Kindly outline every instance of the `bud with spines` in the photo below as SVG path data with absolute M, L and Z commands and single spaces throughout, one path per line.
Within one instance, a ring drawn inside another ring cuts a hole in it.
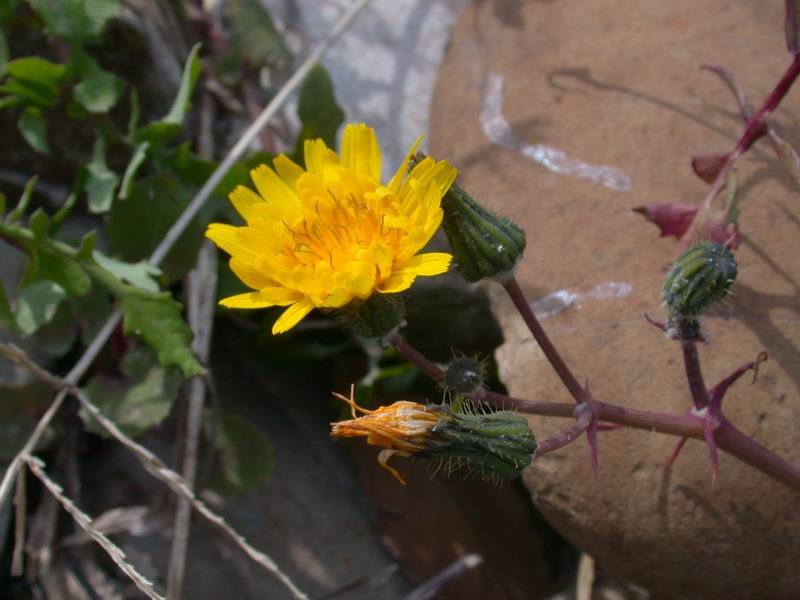
M 536 441 L 527 421 L 523 416 L 511 411 L 484 412 L 454 411 L 447 405 L 439 405 L 433 409 L 441 412 L 441 418 L 432 431 L 432 435 L 425 449 L 419 453 L 419 457 L 448 459 L 456 466 L 465 466 L 489 478 L 509 480 L 519 475 L 522 470 L 530 464 L 537 447 Z
M 728 292 L 737 275 L 737 263 L 732 253 L 723 245 L 712 242 L 702 242 L 688 248 L 673 264 L 667 274 L 662 291 L 662 299 L 671 312 L 684 317 L 695 318 L 725 296 Z
M 460 355 L 462 356 L 456 356 L 445 366 L 445 379 L 443 383 L 445 389 L 459 395 L 468 396 L 482 388 L 485 376 L 485 366 L 483 362 L 473 357 Z

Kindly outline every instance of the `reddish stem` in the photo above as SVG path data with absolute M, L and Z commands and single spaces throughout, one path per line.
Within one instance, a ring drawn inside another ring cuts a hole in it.
M 704 200 L 702 209 L 698 211 L 692 223 L 682 238 L 684 247 L 692 243 L 698 224 L 702 222 L 701 216 L 708 211 L 713 200 L 726 183 L 729 172 L 738 158 L 742 155 L 752 146 L 755 141 L 767 133 L 767 126 L 764 119 L 778 107 L 800 74 L 800 55 L 796 55 L 780 80 L 763 104 L 745 123 L 745 129 L 734 149 L 727 156 L 725 161 Z
M 591 413 L 587 412 L 580 416 L 574 425 L 556 436 L 538 443 L 535 454 L 536 458 L 562 448 L 566 446 L 578 438 L 583 432 L 587 430 L 591 423 Z
M 544 330 L 530 306 L 515 277 L 502 285 L 506 291 L 548 360 L 565 386 L 576 402 L 580 404 L 589 402 L 591 398 L 566 364 Z
M 681 340 L 682 345 L 685 369 L 687 379 L 692 398 L 695 408 L 702 409 L 708 405 L 708 393 L 701 370 L 696 344 L 693 340 Z
M 768 450 L 726 421 L 714 433 L 717 447 L 800 493 L 800 471 L 787 461 Z M 704 440 L 704 422 L 702 418 L 692 415 L 673 415 L 633 409 L 593 400 L 593 409 L 598 420 L 643 430 L 697 439 Z M 536 415 L 574 418 L 575 404 L 542 402 L 512 397 L 482 389 L 472 396 L 473 400 L 500 406 L 514 407 L 523 412 Z M 387 341 L 403 356 L 438 382 L 445 378 L 442 369 L 404 341 L 396 334 Z

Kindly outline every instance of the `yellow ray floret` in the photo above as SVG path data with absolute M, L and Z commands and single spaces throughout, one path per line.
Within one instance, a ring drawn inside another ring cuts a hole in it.
M 445 253 L 419 253 L 442 223 L 441 199 L 456 177 L 456 169 L 446 162 L 425 158 L 407 173 L 407 164 L 422 138 L 418 139 L 387 185 L 381 184 L 381 155 L 374 130 L 361 123 L 345 128 L 340 157 L 319 139 L 304 142 L 305 170 L 283 154 L 274 160 L 274 170 L 263 164 L 250 173 L 257 192 L 240 185 L 229 195 L 232 203 L 247 225 L 240 227 L 212 222 L 205 235 L 231 256 L 230 267 L 240 280 L 254 291 L 222 299 L 222 306 L 247 309 L 288 306 L 272 328 L 275 334 L 290 330 L 314 308 L 339 308 L 355 300 L 363 300 L 375 293 L 396 293 L 409 288 L 418 276 L 433 276 L 447 271 L 452 257 Z

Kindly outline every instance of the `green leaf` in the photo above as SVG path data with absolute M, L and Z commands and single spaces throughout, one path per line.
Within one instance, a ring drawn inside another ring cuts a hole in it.
M 119 193 L 119 198 L 124 199 L 128 197 L 130 193 L 130 189 L 136 174 L 138 170 L 145 160 L 150 143 L 145 141 L 137 144 L 134 148 L 132 156 L 124 173 Z
M 0 0 L 0 23 L 4 24 L 8 22 L 13 16 L 17 6 L 19 0 Z
M 0 281 L 0 323 L 12 330 L 17 330 L 17 323 L 3 285 Z
M 215 70 L 221 81 L 226 85 L 233 87 L 241 80 L 246 68 L 256 71 L 264 66 L 274 67 L 290 63 L 292 56 L 281 35 L 277 30 L 266 6 L 259 0 L 229 0 L 223 4 L 223 15 L 230 31 L 229 48 L 216 59 Z
M 198 57 L 200 45 L 195 43 L 187 58 L 182 75 L 177 96 L 169 112 L 161 121 L 168 123 L 182 124 L 186 113 L 190 105 L 190 99 L 196 83 L 201 71 L 201 67 Z
M 124 82 L 116 76 L 100 68 L 95 61 L 91 59 L 91 67 L 73 90 L 74 99 L 90 113 L 106 113 L 115 105 L 124 88 Z
M 8 61 L 9 57 L 9 51 L 6 36 L 3 30 L 4 29 L 0 29 L 0 77 L 5 73 L 5 66 Z
M 205 370 L 193 354 L 191 348 L 192 332 L 182 318 L 182 305 L 174 300 L 169 293 L 155 293 L 128 286 L 129 290 L 120 298 L 124 313 L 123 327 L 126 334 L 135 334 L 156 351 L 161 365 L 165 367 L 179 367 L 187 377 L 203 374 Z
M 32 197 L 33 192 L 38 181 L 38 175 L 33 175 L 26 184 L 22 194 L 18 203 L 14 210 L 7 216 L 7 221 L 12 222 L 20 220 L 25 213 Z
M 130 94 L 130 112 L 128 122 L 128 127 L 127 136 L 129 140 L 133 140 L 138 126 L 141 112 L 138 92 L 136 88 L 132 88 Z
M 50 220 L 43 208 L 39 206 L 29 219 L 29 227 L 38 241 L 44 238 L 48 232 Z
M 98 36 L 102 31 L 107 21 L 119 14 L 119 0 L 28 0 L 45 23 L 47 32 L 55 36 L 77 41 L 83 41 Z
M 97 239 L 97 232 L 94 230 L 86 233 L 81 240 L 76 252 L 76 256 L 79 260 L 84 261 L 93 260 L 93 254 Z
M 121 304 L 123 311 L 123 329 L 126 335 L 131 334 L 138 336 L 155 351 L 162 366 L 166 368 L 175 367 L 180 368 L 187 377 L 204 373 L 205 369 L 197 360 L 191 349 L 192 332 L 182 317 L 182 305 L 174 300 L 169 292 L 152 292 L 124 283 L 112 273 L 95 263 L 91 264 L 86 263 L 86 269 L 96 282 L 107 289 Z
M 13 78 L 26 81 L 39 83 L 55 89 L 64 82 L 65 73 L 65 69 L 64 65 L 57 64 L 42 58 L 35 56 L 29 56 L 16 59 L 11 61 L 6 64 L 6 73 Z
M 2 217 L 5 213 L 7 205 L 7 199 L 5 195 L 1 190 L 0 192 L 0 217 Z
M 82 192 L 88 175 L 86 169 L 79 169 L 72 190 L 62 206 L 56 211 L 51 220 L 49 233 L 54 236 L 59 230 L 61 225 L 76 203 L 78 198 Z
M 42 154 L 49 154 L 49 149 L 47 141 L 47 125 L 41 110 L 34 107 L 28 107 L 23 112 L 18 122 L 18 127 L 23 137 L 33 150 Z
M 106 233 L 110 254 L 119 256 L 122 260 L 133 263 L 146 259 L 152 252 L 181 213 L 190 199 L 189 191 L 183 186 L 173 172 L 165 171 L 137 181 L 132 185 L 129 197 L 114 203 L 108 217 Z M 199 219 L 195 218 L 162 263 L 162 269 L 167 279 L 173 281 L 185 275 L 194 265 L 203 237 L 203 226 Z
M 59 285 L 51 281 L 38 280 L 23 286 L 19 292 L 14 311 L 15 319 L 21 331 L 26 335 L 32 334 L 43 325 L 52 320 L 60 303 L 68 296 L 65 290 Z
M 190 104 L 190 99 L 201 70 L 198 56 L 200 45 L 196 44 L 191 50 L 184 67 L 178 92 L 170 111 L 160 120 L 153 122 L 136 132 L 134 138 L 137 143 L 148 142 L 154 146 L 160 146 L 180 132 L 183 121 Z
M 167 371 L 159 365 L 151 351 L 142 347 L 136 347 L 127 352 L 120 363 L 122 378 L 99 374 L 92 378 L 83 390 L 89 399 L 93 403 L 128 435 L 134 437 L 140 435 L 164 419 L 169 413 L 181 383 L 181 378 L 178 373 Z M 89 430 L 105 437 L 109 436 L 108 432 L 93 419 L 86 411 L 82 410 L 80 414 Z
M 91 280 L 82 266 L 76 261 L 68 257 L 40 248 L 37 253 L 38 261 L 38 278 L 56 282 L 71 296 L 83 296 L 91 289 Z
M 221 413 L 215 427 L 214 414 L 205 410 L 203 417 L 203 430 L 205 435 L 211 442 L 216 456 L 216 460 L 208 481 L 209 487 L 214 491 L 225 496 L 237 495 L 254 489 L 263 483 L 272 471 L 274 462 L 272 450 L 265 435 L 243 418 L 231 414 Z
M 331 148 L 336 148 L 336 134 L 339 128 L 344 121 L 345 115 L 343 111 L 336 102 L 332 82 L 327 72 L 321 65 L 317 63 L 313 68 L 305 80 L 299 94 L 298 107 L 298 115 L 302 121 L 302 126 L 295 150 L 295 158 L 299 161 L 303 160 L 303 145 L 305 140 L 320 138 Z
M 149 291 L 156 292 L 160 290 L 158 282 L 155 278 L 161 275 L 160 269 L 144 260 L 136 263 L 130 263 L 118 260 L 107 256 L 96 250 L 91 254 L 93 258 L 98 265 L 112 273 L 120 279 L 135 286 Z
M 90 212 L 97 213 L 107 212 L 111 208 L 116 187 L 119 182 L 119 176 L 107 167 L 105 156 L 106 150 L 105 138 L 99 134 L 94 142 L 92 160 L 86 167 L 88 175 L 86 183 L 87 201 Z
M 10 95 L 0 99 L 0 110 L 15 108 L 20 108 L 26 105 L 26 100 L 18 96 Z M 3 88 L 0 87 L 1 92 Z

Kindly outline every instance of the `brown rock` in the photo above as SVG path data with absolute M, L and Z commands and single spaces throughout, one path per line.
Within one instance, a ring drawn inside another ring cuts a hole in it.
M 599 398 L 629 406 L 680 414 L 691 406 L 678 346 L 643 321 L 642 312 L 663 317 L 659 294 L 664 268 L 679 252 L 675 239 L 658 238 L 656 228 L 631 212 L 635 206 L 667 202 L 700 202 L 708 187 L 689 169 L 691 155 L 729 151 L 741 131 L 735 101 L 719 79 L 697 69 L 702 63 L 721 64 L 733 71 L 758 106 L 790 63 L 783 39 L 783 2 L 622 0 L 513 2 L 476 2 L 460 19 L 440 75 L 433 108 L 433 154 L 461 167 L 463 186 L 526 228 L 529 248 L 517 275 L 531 301 L 559 291 L 570 306 L 558 312 L 558 297 L 547 300 L 552 313 L 543 323 L 568 362 Z M 592 478 L 584 440 L 538 460 L 524 479 L 541 511 L 563 534 L 611 571 L 648 588 L 660 598 L 790 599 L 800 587 L 800 497 L 783 486 L 723 453 L 718 484 L 711 486 L 707 447 L 690 440 L 670 474 L 663 467 L 678 438 L 629 429 L 600 435 L 600 477 Z M 771 354 L 756 385 L 741 381 L 728 395 L 725 412 L 738 427 L 795 464 L 800 464 L 800 347 L 800 260 L 800 197 L 767 143 L 759 143 L 739 163 L 744 244 L 736 251 L 741 271 L 731 300 L 704 321 L 712 341 L 699 352 L 709 386 L 765 349 Z M 552 401 L 569 401 L 566 393 L 507 300 L 498 292 L 495 307 L 507 341 L 498 354 L 504 380 L 513 395 Z M 773 119 L 790 141 L 798 142 L 798 90 L 792 91 Z M 593 179 L 573 175 L 581 165 L 610 165 L 630 178 L 630 191 L 618 191 L 595 170 Z M 570 423 L 550 417 L 530 419 L 539 438 L 551 437 Z M 544 157 L 540 144 L 563 150 L 549 170 L 531 158 Z

